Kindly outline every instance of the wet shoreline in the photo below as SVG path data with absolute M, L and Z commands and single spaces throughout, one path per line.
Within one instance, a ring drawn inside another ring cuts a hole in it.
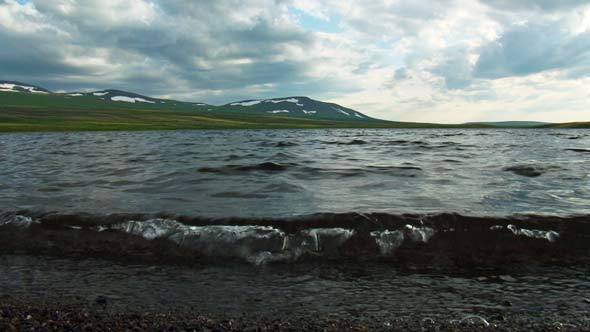
M 133 324 L 147 324 L 142 329 L 159 329 L 170 326 L 180 330 L 192 327 L 201 329 L 237 330 L 257 328 L 273 330 L 279 327 L 285 330 L 422 330 L 490 330 L 494 331 L 539 330 L 586 330 L 590 327 L 590 282 L 585 264 L 576 268 L 560 267 L 505 267 L 501 269 L 457 269 L 453 271 L 419 270 L 380 263 L 326 263 L 287 265 L 252 266 L 247 264 L 226 266 L 186 266 L 141 264 L 91 258 L 59 258 L 0 254 L 0 308 L 11 308 L 2 323 L 16 318 L 26 323 L 25 319 L 29 314 L 39 322 L 59 321 L 59 317 L 50 316 L 57 311 L 64 317 L 78 317 L 79 324 Z
M 141 312 L 133 313 L 110 310 L 105 302 L 94 306 L 85 306 L 78 303 L 29 304 L 4 298 L 0 308 L 0 331 L 97 331 L 127 330 L 146 331 L 296 331 L 472 331 L 587 331 L 590 327 L 588 320 L 569 322 L 551 322 L 541 323 L 527 317 L 505 317 L 501 315 L 486 319 L 478 315 L 469 315 L 459 319 L 442 319 L 436 320 L 428 317 L 422 318 L 419 313 L 410 318 L 395 318 L 383 321 L 377 320 L 366 320 L 361 322 L 357 319 L 333 319 L 318 317 L 308 317 L 301 319 L 278 319 L 234 317 L 225 317 L 221 318 L 198 314 L 188 309 L 164 312 Z

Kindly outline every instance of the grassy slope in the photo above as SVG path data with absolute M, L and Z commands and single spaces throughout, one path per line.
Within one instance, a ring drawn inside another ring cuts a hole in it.
M 0 131 L 75 131 L 98 130 L 145 130 L 168 129 L 233 129 L 256 128 L 377 128 L 438 126 L 433 124 L 400 123 L 377 120 L 364 122 L 309 119 L 287 117 L 279 115 L 260 116 L 233 111 L 223 106 L 219 107 L 207 105 L 198 107 L 193 103 L 168 101 L 164 104 L 106 102 L 94 97 L 70 97 L 61 95 L 24 94 L 18 93 L 0 92 Z
M 295 118 L 276 115 L 249 115 L 242 112 L 233 112 L 221 106 L 196 106 L 192 103 L 170 101 L 165 104 L 158 104 L 114 102 L 105 102 L 93 97 L 69 97 L 62 95 L 27 94 L 6 92 L 0 92 L 0 132 L 33 131 L 79 131 L 102 130 L 144 130 L 177 129 L 235 129 L 258 128 L 496 128 L 498 127 L 482 124 L 445 125 L 440 124 L 395 122 L 378 120 L 370 121 L 342 121 Z M 569 124 L 562 124 L 563 128 L 567 128 Z M 571 127 L 581 127 L 573 123 Z M 590 127 L 586 122 L 584 127 Z
M 552 124 L 539 127 L 541 128 L 552 128 L 573 129 L 581 129 L 590 128 L 590 122 L 573 122 L 569 123 L 562 123 Z

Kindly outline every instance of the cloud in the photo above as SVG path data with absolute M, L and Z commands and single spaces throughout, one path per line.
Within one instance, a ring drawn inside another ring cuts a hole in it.
M 56 90 L 117 88 L 150 95 L 220 104 L 239 99 L 296 95 L 305 95 L 340 103 L 371 115 L 394 120 L 455 122 L 494 119 L 548 117 L 584 120 L 590 118 L 587 86 L 590 69 L 590 6 L 587 1 L 509 0 L 374 0 L 228 0 L 206 1 L 170 0 L 32 0 L 28 1 L 0 0 L 0 71 L 7 79 L 28 82 Z
M 403 67 L 397 69 L 394 74 L 394 79 L 397 80 L 402 80 L 406 79 L 410 77 L 408 72 L 407 68 Z
M 306 74 L 305 58 L 301 61 L 292 55 L 313 43 L 308 34 L 293 23 L 286 14 L 286 8 L 278 2 L 268 1 L 259 9 L 256 3 L 229 1 L 201 2 L 169 1 L 156 3 L 140 0 L 85 1 L 83 4 L 68 0 L 34 1 L 24 6 L 10 0 L 6 0 L 0 7 L 0 14 L 12 18 L 16 23 L 5 20 L 5 28 L 0 33 L 0 43 L 14 47 L 14 52 L 0 52 L 0 63 L 5 74 L 22 79 L 28 78 L 51 84 L 60 80 L 74 82 L 84 87 L 108 85 L 121 88 L 136 89 L 139 82 L 144 93 L 172 93 L 176 89 L 231 89 L 268 84 L 277 84 L 303 79 Z M 246 10 L 235 11 L 242 6 L 247 6 Z M 164 86 L 160 81 L 169 81 Z
M 482 78 L 498 78 L 516 76 L 524 76 L 550 70 L 569 70 L 577 68 L 581 65 L 590 63 L 590 31 L 585 31 L 581 33 L 576 33 L 564 28 L 560 22 L 546 22 L 539 24 L 533 23 L 515 26 L 506 31 L 500 38 L 481 47 L 479 59 L 474 70 L 474 76 Z
M 512 0 L 482 0 L 482 2 L 492 7 L 507 10 L 536 10 L 549 11 L 573 8 L 589 4 L 586 0 L 558 0 L 560 1 L 552 0 L 520 0 L 516 1 Z

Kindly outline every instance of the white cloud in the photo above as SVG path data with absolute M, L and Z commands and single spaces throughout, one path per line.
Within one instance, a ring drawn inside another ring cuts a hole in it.
M 177 0 L 54 0 L 50 1 L 34 0 L 24 5 L 12 0 L 0 0 L 0 42 L 5 48 L 0 54 L 0 71 L 10 79 L 44 85 L 53 90 L 82 90 L 92 88 L 118 88 L 156 96 L 220 103 L 243 99 L 304 95 L 336 102 L 374 116 L 395 120 L 438 122 L 454 122 L 514 119 L 556 121 L 590 120 L 588 77 L 590 69 L 590 8 L 586 1 L 525 0 L 517 2 L 501 0 L 374 0 L 244 0 L 195 1 Z M 326 33 L 300 26 L 300 20 L 289 8 L 295 8 L 317 19 L 339 27 L 337 31 Z

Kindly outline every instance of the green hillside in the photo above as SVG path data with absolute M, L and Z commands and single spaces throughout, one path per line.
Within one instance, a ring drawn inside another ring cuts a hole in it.
M 429 123 L 394 122 L 372 118 L 357 111 L 332 103 L 328 103 L 301 96 L 258 100 L 246 100 L 218 106 L 201 103 L 154 98 L 118 90 L 106 90 L 91 92 L 55 93 L 37 86 L 12 81 L 0 81 L 0 132 L 29 131 L 76 131 L 99 130 L 146 130 L 169 129 L 235 129 L 258 128 L 590 128 L 590 123 L 549 124 L 537 122 L 517 122 L 470 123 L 453 125 Z

